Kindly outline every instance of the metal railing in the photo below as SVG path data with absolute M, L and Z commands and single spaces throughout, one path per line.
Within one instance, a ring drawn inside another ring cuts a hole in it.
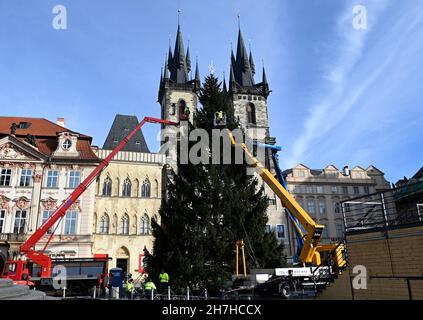
M 344 221 L 345 232 L 349 232 L 370 229 L 394 226 L 415 223 L 423 221 L 423 192 L 423 183 L 408 185 L 401 187 L 346 200 L 340 202 Z

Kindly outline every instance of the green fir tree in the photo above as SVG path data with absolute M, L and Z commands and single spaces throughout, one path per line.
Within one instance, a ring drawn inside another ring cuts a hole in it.
M 266 211 L 269 199 L 265 196 L 263 187 L 259 187 L 257 178 L 247 174 L 246 164 L 213 164 L 209 164 L 178 164 L 177 173 L 173 172 L 167 182 L 167 200 L 163 202 L 160 209 L 161 225 L 153 224 L 154 245 L 153 254 L 148 260 L 148 271 L 155 279 L 162 268 L 169 273 L 173 288 L 184 288 L 189 285 L 192 289 L 206 287 L 210 290 L 222 286 L 235 272 L 235 242 L 244 239 L 248 269 L 255 267 L 266 268 L 286 266 L 286 258 L 283 252 L 283 245 L 278 243 L 274 234 L 265 233 L 267 218 Z M 233 114 L 229 96 L 220 89 L 220 84 L 217 78 L 210 74 L 206 79 L 198 98 L 202 106 L 195 114 L 194 126 L 189 129 L 200 128 L 208 131 L 210 139 L 210 147 L 215 112 L 221 110 L 227 115 L 227 128 L 232 130 L 238 127 Z M 192 142 L 190 147 L 196 143 Z

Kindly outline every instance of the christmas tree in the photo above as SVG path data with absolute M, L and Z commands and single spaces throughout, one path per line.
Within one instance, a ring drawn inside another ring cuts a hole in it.
M 210 159 L 209 163 L 195 165 L 190 162 L 186 164 L 178 163 L 176 172 L 172 172 L 167 182 L 167 197 L 160 209 L 161 224 L 153 224 L 153 234 L 155 238 L 153 253 L 149 260 L 147 268 L 154 278 L 162 268 L 169 273 L 174 288 L 184 288 L 188 285 L 192 288 L 205 287 L 209 289 L 223 285 L 235 272 L 235 242 L 244 239 L 248 269 L 253 267 L 268 268 L 285 266 L 286 260 L 283 251 L 283 245 L 278 243 L 274 234 L 264 232 L 267 221 L 266 211 L 269 199 L 265 196 L 263 187 L 258 187 L 259 180 L 255 177 L 247 174 L 246 164 L 213 164 Z M 227 118 L 227 128 L 232 130 L 238 127 L 233 112 L 228 94 L 221 91 L 218 79 L 211 74 L 206 79 L 199 95 L 199 100 L 202 106 L 195 114 L 194 124 L 188 129 L 200 128 L 206 130 L 210 138 L 214 123 L 215 111 L 223 111 Z M 196 142 L 189 142 L 189 148 L 193 146 Z M 211 137 L 209 146 L 205 146 L 211 149 Z

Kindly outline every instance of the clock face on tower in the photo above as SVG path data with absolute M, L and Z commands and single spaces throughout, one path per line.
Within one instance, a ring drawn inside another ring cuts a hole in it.
M 69 150 L 70 149 L 72 145 L 72 141 L 70 139 L 66 139 L 62 144 L 62 148 L 65 150 Z

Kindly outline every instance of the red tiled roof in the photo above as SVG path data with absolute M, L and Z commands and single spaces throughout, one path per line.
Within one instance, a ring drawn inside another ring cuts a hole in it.
M 29 134 L 35 136 L 37 147 L 40 152 L 48 156 L 50 156 L 56 150 L 58 141 L 58 134 L 62 132 L 69 132 L 79 134 L 76 148 L 80 155 L 77 159 L 69 157 L 69 158 L 62 157 L 59 159 L 72 161 L 79 160 L 93 160 L 100 161 L 99 159 L 92 150 L 91 145 L 92 138 L 89 136 L 75 132 L 54 123 L 46 119 L 42 118 L 16 117 L 0 117 L 0 137 L 10 135 L 11 133 L 11 127 L 13 123 L 19 124 L 21 122 L 31 123 L 29 127 L 24 129 L 17 129 L 15 135 L 17 139 L 27 142 L 25 137 Z M 56 156 L 54 159 L 58 159 Z
M 19 117 L 0 117 L 0 134 L 10 134 L 10 128 L 13 123 L 19 124 L 21 122 L 27 122 L 31 124 L 27 129 L 17 129 L 16 136 L 26 136 L 27 134 L 31 134 L 35 136 L 52 137 L 57 137 L 57 133 L 66 132 L 78 133 L 58 125 L 55 123 L 43 118 Z M 81 134 L 80 135 L 81 138 L 87 138 L 92 139 L 91 137 Z

